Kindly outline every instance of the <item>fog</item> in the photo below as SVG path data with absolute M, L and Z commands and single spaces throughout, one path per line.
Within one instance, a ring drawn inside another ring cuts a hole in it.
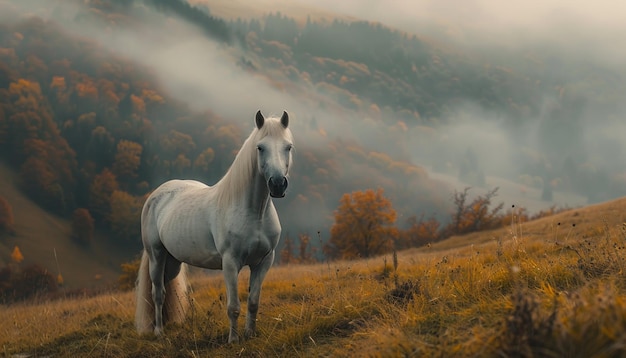
M 237 46 L 225 48 L 209 38 L 197 27 L 152 10 L 140 25 L 111 27 L 95 20 L 77 22 L 71 21 L 82 8 L 79 2 L 61 2 L 63 9 L 51 14 L 46 9 L 48 2 L 43 0 L 14 2 L 15 6 L 26 7 L 34 15 L 55 19 L 72 34 L 93 39 L 113 52 L 150 67 L 169 94 L 187 103 L 195 110 L 208 110 L 245 128 L 252 128 L 254 113 L 259 109 L 267 115 L 279 115 L 285 109 L 291 114 L 298 151 L 308 148 L 323 151 L 327 138 L 307 132 L 305 122 L 314 116 L 330 137 L 356 141 L 368 149 L 406 156 L 416 164 L 433 170 L 432 175 L 458 189 L 473 184 L 457 180 L 458 163 L 469 150 L 477 157 L 479 167 L 485 172 L 488 186 L 505 185 L 499 198 L 509 202 L 520 200 L 518 179 L 522 162 L 530 155 L 547 151 L 547 155 L 560 156 L 558 146 L 542 148 L 541 136 L 551 119 L 550 105 L 552 98 L 545 93 L 546 110 L 532 116 L 514 130 L 503 124 L 512 120 L 469 101 L 455 104 L 444 125 L 432 134 L 424 134 L 415 128 L 411 129 L 408 143 L 385 142 L 380 135 L 382 124 L 373 121 L 366 124 L 347 109 L 329 111 L 319 108 L 318 101 L 308 100 L 322 95 L 299 86 L 296 93 L 279 89 L 269 83 L 268 79 L 242 70 L 235 62 L 245 53 Z M 305 5 L 386 24 L 452 48 L 457 47 L 481 56 L 515 56 L 517 50 L 541 51 L 556 62 L 554 69 L 561 70 L 559 64 L 580 63 L 606 69 L 613 80 L 623 80 L 624 70 L 618 66 L 626 61 L 626 24 L 619 15 L 626 13 L 626 8 L 617 9 L 607 1 L 589 3 L 582 1 L 531 1 L 516 3 L 487 0 L 466 1 L 462 7 L 454 0 L 385 1 L 379 0 L 358 1 L 298 0 Z M 626 130 L 620 115 L 611 117 L 597 106 L 583 107 L 575 133 L 582 133 L 574 152 L 584 152 L 599 166 L 620 165 L 626 162 L 626 143 L 618 135 Z M 553 204 L 540 201 L 540 188 L 525 188 L 525 205 L 535 211 Z M 335 207 L 325 207 L 307 211 L 322 213 L 315 221 L 308 214 L 296 219 L 300 223 L 315 226 L 325 221 Z M 554 198 L 557 205 L 582 205 L 586 201 L 580 196 L 561 193 Z M 349 181 L 360 173 L 344 173 L 342 180 Z M 572 75 L 564 69 L 560 76 Z M 597 126 L 595 120 L 602 120 L 603 126 Z M 580 96 L 588 94 L 581 88 Z M 275 11 L 268 5 L 267 12 Z
M 591 2 L 582 0 L 565 1 L 561 0 L 537 0 L 510 2 L 494 0 L 472 0 L 460 2 L 453 0 L 395 0 L 391 1 L 379 0 L 349 0 L 345 1 L 317 0 L 296 0 L 301 3 L 323 8 L 329 11 L 378 22 L 415 34 L 425 34 L 438 38 L 454 39 L 461 43 L 480 46 L 491 45 L 516 47 L 534 45 L 548 45 L 561 52 L 565 50 L 572 51 L 572 55 L 585 55 L 596 58 L 601 62 L 612 62 L 616 64 L 625 59 L 626 50 L 617 44 L 623 43 L 626 38 L 626 23 L 623 15 L 626 11 L 626 4 L 607 0 Z
M 545 1 L 504 2 L 495 0 L 473 0 L 460 2 L 452 0 L 399 0 L 393 1 L 373 0 L 363 1 L 297 0 L 302 3 L 347 16 L 381 23 L 416 35 L 426 41 L 434 42 L 448 49 L 461 50 L 477 59 L 494 65 L 523 67 L 526 56 L 539 55 L 538 68 L 553 81 L 568 86 L 565 95 L 571 99 L 564 105 L 577 108 L 568 112 L 567 108 L 554 110 L 554 102 L 561 100 L 553 93 L 539 93 L 545 105 L 541 111 L 523 118 L 523 124 L 512 130 L 501 123 L 515 121 L 500 113 L 493 113 L 476 103 L 462 103 L 453 107 L 451 116 L 444 121 L 453 124 L 439 128 L 438 135 L 447 146 L 434 148 L 430 139 L 411 141 L 412 158 L 416 163 L 446 169 L 438 161 L 459 160 L 449 153 L 464 153 L 469 147 L 474 151 L 487 175 L 502 176 L 515 180 L 520 173 L 522 153 L 536 152 L 559 164 L 568 157 L 583 158 L 595 169 L 623 172 L 626 161 L 626 141 L 619 138 L 624 131 L 624 106 L 617 97 L 626 95 L 626 47 L 622 46 L 626 41 L 626 4 L 605 0 L 596 2 L 551 0 Z M 572 202 L 565 201 L 558 204 L 581 204 L 580 198 L 572 198 Z M 602 199 L 625 194 L 621 192 L 605 195 Z M 554 119 L 560 116 L 569 118 L 561 121 Z M 597 88 L 603 88 L 604 93 L 596 93 Z M 413 138 L 419 138 L 419 133 L 414 133 Z M 457 187 L 468 183 L 456 183 Z

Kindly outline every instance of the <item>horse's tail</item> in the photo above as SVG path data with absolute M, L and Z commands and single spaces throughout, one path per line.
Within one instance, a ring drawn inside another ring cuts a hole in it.
M 183 263 L 181 263 L 179 274 L 170 281 L 166 283 L 166 291 L 165 300 L 163 312 L 165 322 L 183 323 L 186 317 L 186 314 L 190 306 L 190 298 L 188 294 L 187 265 Z
M 137 278 L 136 291 L 136 307 L 135 322 L 138 333 L 143 334 L 152 332 L 154 329 L 154 322 L 155 318 L 154 305 L 152 297 L 152 284 L 149 273 L 149 260 L 147 252 L 144 250 L 142 256 Z M 180 271 L 176 277 L 166 283 L 166 292 L 163 313 L 164 323 L 169 322 L 182 323 L 186 317 L 186 313 L 190 305 L 188 294 L 187 265 L 181 264 Z
M 152 284 L 149 273 L 149 261 L 147 252 L 143 249 L 136 285 L 136 304 L 135 323 L 138 333 L 143 334 L 153 332 L 155 315 L 154 310 L 154 305 L 152 297 Z

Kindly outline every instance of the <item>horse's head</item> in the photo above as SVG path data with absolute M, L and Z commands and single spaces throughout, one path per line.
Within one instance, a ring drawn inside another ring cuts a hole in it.
M 259 173 L 265 178 L 270 195 L 275 198 L 279 198 L 284 197 L 288 184 L 288 173 L 292 158 L 293 139 L 290 130 L 288 129 L 289 119 L 287 112 L 284 112 L 280 118 L 269 118 L 266 120 L 259 110 L 256 115 L 255 122 L 257 130 L 266 132 L 256 144 L 257 152 L 257 159 Z

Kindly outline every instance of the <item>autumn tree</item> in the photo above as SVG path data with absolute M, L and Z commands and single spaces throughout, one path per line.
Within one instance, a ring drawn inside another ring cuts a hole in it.
M 109 164 L 114 162 L 114 157 L 116 150 L 115 140 L 110 132 L 104 126 L 97 126 L 91 133 L 91 135 L 86 145 L 85 156 L 91 160 L 101 165 L 108 166 Z
M 78 208 L 73 212 L 72 219 L 72 231 L 71 235 L 72 239 L 81 243 L 88 244 L 93 240 L 94 230 L 94 220 L 88 210 L 84 208 Z
M 391 251 L 399 230 L 394 226 L 397 217 L 396 212 L 393 208 L 391 201 L 384 197 L 382 189 L 375 190 L 370 189 L 363 191 L 356 191 L 350 194 L 345 194 L 341 197 L 338 209 L 334 211 L 335 222 L 331 228 L 331 236 L 329 241 L 325 246 L 324 251 L 330 258 L 340 258 L 353 259 L 359 257 L 369 257 Z
M 409 225 L 408 229 L 401 231 L 398 239 L 396 243 L 396 249 L 404 249 L 422 246 L 435 241 L 439 238 L 439 233 L 440 223 L 436 218 L 432 217 L 426 220 L 423 214 L 419 218 L 416 216 L 412 216 L 407 220 Z
M 97 116 L 95 112 L 83 113 L 75 120 L 68 120 L 64 123 L 62 132 L 64 137 L 76 152 L 79 161 L 83 161 L 88 157 L 87 146 L 89 142 L 88 139 L 90 138 L 93 131 L 97 125 Z
M 26 193 L 49 209 L 56 209 L 61 208 L 61 210 L 65 210 L 65 200 L 63 190 L 59 183 L 52 167 L 49 162 L 44 159 L 32 156 L 21 165 L 20 173 L 21 186 Z
M 201 152 L 198 156 L 193 163 L 193 167 L 195 174 L 206 175 L 209 171 L 210 166 L 213 161 L 215 157 L 215 153 L 212 148 L 208 148 Z
M 11 257 L 12 261 L 19 264 L 20 263 L 24 260 L 24 257 L 21 251 L 18 246 L 15 246 L 12 252 Z
M 455 190 L 453 197 L 453 201 L 455 209 L 451 217 L 451 221 L 443 231 L 443 236 L 449 236 L 484 230 L 491 229 L 500 225 L 502 221 L 502 211 L 504 203 L 500 203 L 491 208 L 493 198 L 497 195 L 498 187 L 494 188 L 483 195 L 480 195 L 470 201 L 468 196 L 470 188 L 467 187 L 461 192 Z
M 112 231 L 120 238 L 129 240 L 140 238 L 140 227 L 141 215 L 144 199 L 143 197 L 135 197 L 123 191 L 117 190 L 111 195 L 110 202 L 111 213 L 109 218 Z
M 6 232 L 12 234 L 14 233 L 14 218 L 13 214 L 12 207 L 8 201 L 4 197 L 0 196 L 0 232 Z
M 34 82 L 23 79 L 19 79 L 17 82 L 11 83 L 7 94 L 10 103 L 6 124 L 8 144 L 12 154 L 8 159 L 11 161 L 19 163 L 25 159 L 22 147 L 25 140 L 36 138 L 41 138 L 48 129 L 47 126 L 52 122 L 50 113 L 42 104 L 44 101 L 39 84 Z
M 38 82 L 24 79 L 19 79 L 9 85 L 8 91 L 2 94 L 3 120 L 1 132 L 4 137 L 0 139 L 7 150 L 2 152 L 8 162 L 20 170 L 21 186 L 30 196 L 49 209 L 55 209 L 64 212 L 68 206 L 72 206 L 73 198 L 70 188 L 75 184 L 74 173 L 76 169 L 75 154 L 67 142 L 61 135 L 46 97 Z M 30 65 L 37 67 L 42 62 L 35 57 L 30 57 Z
M 306 234 L 300 234 L 299 236 L 298 263 L 311 263 L 315 261 L 315 257 L 314 257 L 316 250 L 311 244 L 311 239 L 310 235 Z
M 166 153 L 165 157 L 171 158 L 175 158 L 181 153 L 186 155 L 195 149 L 196 146 L 194 142 L 192 137 L 188 134 L 182 133 L 178 131 L 174 130 L 170 130 L 168 134 L 160 137 L 159 142 L 160 148 Z
M 280 263 L 284 265 L 285 264 L 295 263 L 296 259 L 293 252 L 294 248 L 294 242 L 292 238 L 288 235 L 286 235 L 284 239 L 284 244 L 282 249 L 280 252 Z
M 89 195 L 89 208 L 96 220 L 107 220 L 111 211 L 111 197 L 114 191 L 120 189 L 115 175 L 106 167 L 101 173 L 95 176 L 93 181 L 90 186 Z
M 137 258 L 132 261 L 126 263 L 122 263 L 121 266 L 122 274 L 118 278 L 117 282 L 119 290 L 127 291 L 134 290 L 135 286 L 141 261 L 141 258 Z
M 171 162 L 171 174 L 177 177 L 184 177 L 186 173 L 191 166 L 191 161 L 182 153 L 177 156 L 175 160 Z
M 128 183 L 131 180 L 137 177 L 137 171 L 141 163 L 142 146 L 138 143 L 126 140 L 121 140 L 117 145 L 117 151 L 115 157 L 115 161 L 113 165 L 112 170 L 120 182 Z
M 285 235 L 283 248 L 280 252 L 280 263 L 283 264 L 306 263 L 311 263 L 315 261 L 316 248 L 311 245 L 311 237 L 307 234 L 301 234 L 298 236 L 299 244 L 296 251 L 296 245 L 293 239 L 289 235 Z

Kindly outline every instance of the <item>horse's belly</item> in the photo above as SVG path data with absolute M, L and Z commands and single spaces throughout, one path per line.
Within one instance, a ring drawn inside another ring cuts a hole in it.
M 222 269 L 222 257 L 216 250 L 212 250 L 190 242 L 188 242 L 186 247 L 182 248 L 173 247 L 175 248 L 166 247 L 170 254 L 179 261 L 184 262 L 193 266 L 210 269 Z
M 222 258 L 217 250 L 213 241 L 212 236 L 198 235 L 194 235 L 186 236 L 182 233 L 174 240 L 161 239 L 163 243 L 170 254 L 179 261 L 184 262 L 193 266 L 211 269 L 222 269 Z
M 217 253 L 213 253 L 209 254 L 194 256 L 188 258 L 187 263 L 193 266 L 209 269 L 222 270 L 222 257 Z

